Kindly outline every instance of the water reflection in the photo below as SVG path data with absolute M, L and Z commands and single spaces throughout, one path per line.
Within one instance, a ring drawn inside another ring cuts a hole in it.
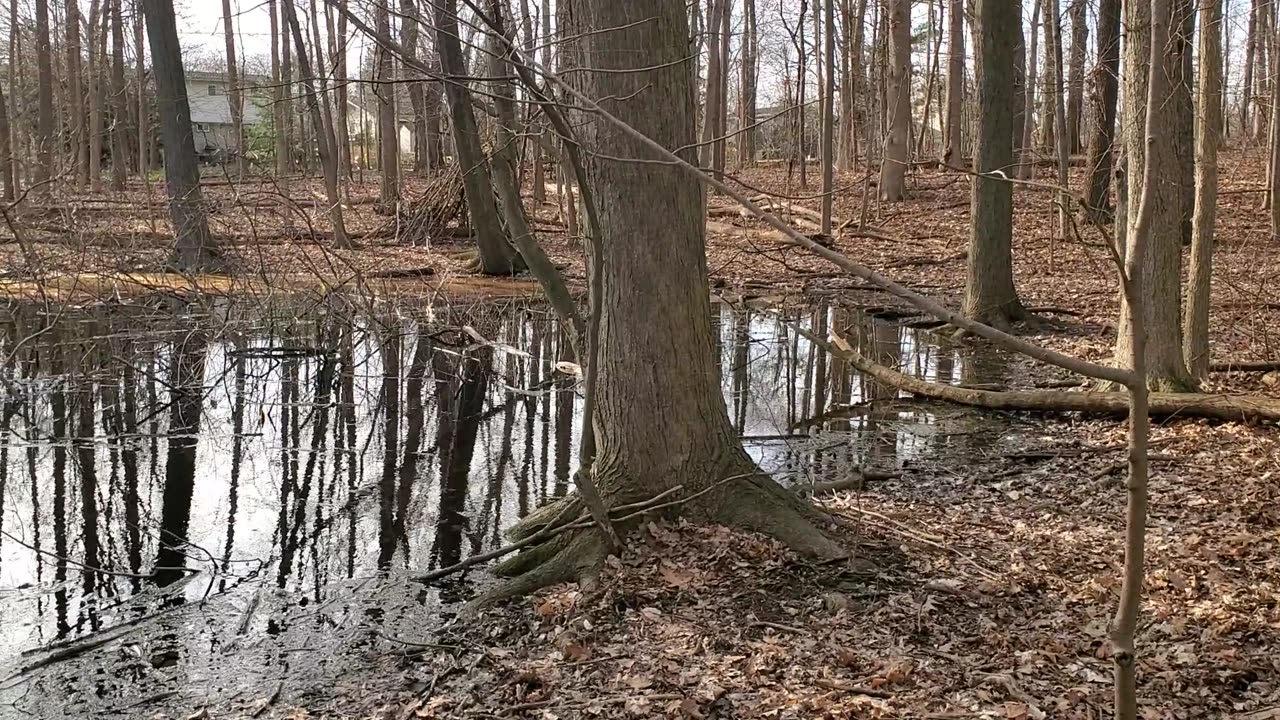
M 542 502 L 568 491 L 582 404 L 573 380 L 555 371 L 558 362 L 571 360 L 566 339 L 541 308 L 483 307 L 459 323 L 408 310 L 362 313 L 324 309 L 242 315 L 225 308 L 199 312 L 173 308 L 140 317 L 113 310 L 52 317 L 27 309 L 11 310 L 2 320 L 5 365 L 0 471 L 0 665 L 21 650 L 117 625 L 141 612 L 126 599 L 176 585 L 168 600 L 204 601 L 266 580 L 282 605 L 324 601 L 344 580 L 375 576 L 380 572 L 443 567 L 499 544 L 502 530 Z M 842 334 L 860 349 L 916 375 L 943 381 L 970 377 L 971 359 L 920 334 L 835 306 L 782 311 L 719 306 L 717 329 L 726 405 L 749 450 L 766 468 L 810 481 L 864 466 L 890 467 L 931 452 L 947 439 L 927 432 L 933 417 L 916 406 L 898 404 L 896 391 L 860 376 L 794 331 L 793 326 Z

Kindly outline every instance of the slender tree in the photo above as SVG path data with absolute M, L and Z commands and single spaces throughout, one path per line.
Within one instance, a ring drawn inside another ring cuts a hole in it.
M 821 231 L 825 235 L 830 235 L 832 231 L 832 211 L 834 187 L 835 143 L 834 99 L 835 93 L 835 15 L 834 10 L 835 0 L 827 0 L 824 7 L 825 13 L 825 61 L 823 78 L 825 83 L 822 106 L 822 173 Z
M 1066 128 L 1066 137 L 1070 154 L 1077 154 L 1082 148 L 1082 120 L 1084 101 L 1084 75 L 1086 59 L 1088 30 L 1086 0 L 1069 0 L 1067 11 L 1071 24 L 1069 63 L 1069 75 L 1067 81 Z
M 756 140 L 758 132 L 755 126 L 757 119 L 757 89 L 758 79 L 759 45 L 756 9 L 756 0 L 744 0 L 740 56 L 739 127 L 741 131 L 738 147 L 738 161 L 740 166 L 747 167 L 754 165 L 756 157 Z
M 111 9 L 112 57 L 111 79 L 113 118 L 111 136 L 112 142 L 111 146 L 112 190 L 118 192 L 123 191 L 128 171 L 128 154 L 126 150 L 128 142 L 128 127 L 126 121 L 128 109 L 124 65 L 124 36 L 122 6 L 123 0 L 110 0 Z
M 36 22 L 36 52 L 38 84 L 37 96 L 38 110 L 35 166 L 32 173 L 32 184 L 38 186 L 40 195 L 49 195 L 48 184 L 53 180 L 53 150 L 57 141 L 54 127 L 53 94 L 54 83 L 50 37 L 50 24 L 48 0 L 35 0 Z
M 408 93 L 413 116 L 413 129 L 414 173 L 421 177 L 428 176 L 430 169 L 430 158 L 427 148 L 428 144 L 424 86 L 420 80 L 413 76 L 417 74 L 407 63 L 403 66 L 408 84 Z M 401 20 L 401 45 L 409 55 L 408 60 L 416 62 L 419 37 L 420 16 L 416 0 L 400 0 Z
M 81 63 L 81 27 L 78 0 L 67 0 L 65 8 L 65 45 L 69 112 L 68 116 L 69 130 L 69 146 L 71 157 L 71 174 L 77 187 L 83 187 L 87 179 L 86 154 L 81 149 L 85 140 L 85 124 L 84 95 L 81 89 L 82 82 Z
M 1110 215 L 1109 189 L 1111 185 L 1119 88 L 1120 34 L 1121 24 L 1121 0 L 1100 0 L 1097 24 L 1098 61 L 1092 73 L 1092 121 L 1088 151 L 1089 182 L 1086 197 L 1087 207 L 1101 221 Z
M 495 275 L 511 274 L 516 268 L 515 254 L 502 229 L 472 103 L 472 94 L 465 84 L 455 80 L 445 84 L 445 93 L 449 107 L 454 148 L 459 166 L 468 170 L 464 174 L 464 190 L 472 228 L 476 235 L 479 254 L 479 268 L 484 274 Z M 458 27 L 455 0 L 438 0 L 435 4 L 436 44 L 444 75 L 454 79 L 468 77 L 466 61 L 463 55 Z
M 90 47 L 88 64 L 90 79 L 89 114 L 88 170 L 91 192 L 102 192 L 102 176 L 101 161 L 102 157 L 106 86 L 105 70 L 106 64 L 106 36 L 108 28 L 108 0 L 91 0 L 89 25 Z
M 964 0 L 950 0 L 948 11 L 948 43 L 947 88 L 945 104 L 945 139 L 943 158 L 943 164 L 950 166 L 958 166 L 962 161 L 962 110 L 964 87 L 965 61 L 964 30 Z
M 1068 135 L 1068 125 L 1065 119 L 1065 101 L 1063 39 L 1058 0 L 1043 0 L 1046 4 L 1045 21 L 1047 50 L 1052 76 L 1053 90 L 1048 94 L 1051 101 L 1050 115 L 1055 121 L 1050 129 L 1054 132 L 1052 146 L 1056 153 L 1058 186 L 1065 188 L 1058 199 L 1059 221 L 1059 237 L 1067 238 L 1071 200 L 1065 189 L 1069 182 L 1069 164 L 1070 142 Z
M 1021 154 L 1019 158 L 1018 177 L 1022 179 L 1030 178 L 1034 173 L 1034 151 L 1035 103 L 1037 84 L 1037 72 L 1039 59 L 1037 54 L 1038 28 L 1043 0 L 1033 0 L 1033 7 L 1030 23 L 1030 41 L 1026 54 L 1027 69 L 1025 76 L 1025 92 L 1023 116 L 1023 125 L 1021 129 Z
M 887 98 L 887 129 L 880 172 L 879 188 L 881 200 L 895 202 L 905 199 L 905 176 L 908 163 L 911 119 L 911 47 L 910 0 L 888 0 L 887 21 L 890 41 Z
M 243 99 L 239 81 L 231 0 L 222 0 L 223 24 L 228 85 L 227 96 L 231 114 L 234 151 L 236 155 L 236 165 L 238 174 L 242 176 L 247 174 L 247 158 L 245 145 Z
M 169 0 L 142 0 L 153 65 L 156 97 L 163 141 L 166 181 L 170 202 L 170 212 L 176 243 L 174 263 L 180 270 L 193 271 L 217 269 L 221 265 L 208 227 L 203 206 L 182 57 L 173 6 Z
M 145 178 L 150 169 L 151 135 L 149 112 L 150 107 L 147 97 L 147 76 L 145 67 L 146 51 L 145 27 L 140 0 L 133 0 L 134 20 L 135 72 L 137 87 L 137 117 L 138 173 Z
M 271 87 L 275 169 L 277 177 L 287 175 L 290 169 L 289 145 L 287 131 L 288 126 L 284 84 L 286 79 L 281 66 L 281 30 L 277 5 L 281 0 L 268 0 L 268 13 L 270 17 L 270 41 L 272 89 Z
M 1221 86 L 1223 79 L 1223 53 L 1222 49 L 1223 15 L 1222 0 L 1199 0 L 1200 28 L 1198 42 L 1199 80 L 1197 90 L 1198 107 L 1196 141 L 1195 212 L 1193 220 L 1193 237 L 1185 312 L 1183 320 L 1184 356 L 1189 372 L 1196 378 L 1202 378 L 1208 374 L 1210 356 L 1208 332 L 1214 225 L 1216 217 L 1217 183 L 1218 177 L 1217 156 L 1223 122 Z M 1274 235 L 1277 212 L 1273 202 L 1272 217 Z
M 1013 49 L 1021 29 L 1017 0 L 977 0 L 975 46 L 977 60 L 978 130 L 974 169 L 979 175 L 973 180 L 970 242 L 964 312 L 971 319 L 998 326 L 1007 326 L 1026 317 L 1014 285 L 1012 258 L 1013 187 L 1008 181 L 987 174 L 1002 171 L 1013 163 L 1014 105 L 1022 100 L 1013 93 Z
M 396 101 L 395 64 L 391 53 L 380 46 L 376 50 L 376 83 L 373 90 L 377 99 L 377 113 L 379 128 L 379 162 L 382 175 L 381 181 L 380 202 L 385 211 L 393 211 L 400 199 L 400 184 L 399 139 Z M 384 36 L 391 37 L 390 14 L 387 2 L 377 2 L 375 6 L 375 19 L 377 31 Z

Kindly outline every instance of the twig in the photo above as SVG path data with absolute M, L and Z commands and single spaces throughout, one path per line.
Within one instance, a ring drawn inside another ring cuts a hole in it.
M 804 634 L 805 630 L 801 628 L 797 627 L 769 621 L 754 621 L 748 627 L 760 627 L 772 629 L 795 634 Z
M 890 699 L 893 697 L 891 693 L 884 691 L 834 680 L 822 679 L 816 679 L 813 684 L 823 688 L 883 699 Z

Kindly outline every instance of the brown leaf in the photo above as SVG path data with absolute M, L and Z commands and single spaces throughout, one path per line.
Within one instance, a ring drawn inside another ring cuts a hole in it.
M 701 711 L 696 701 L 691 698 L 686 697 L 680 704 L 680 710 L 683 715 L 694 720 L 702 720 L 706 717 Z

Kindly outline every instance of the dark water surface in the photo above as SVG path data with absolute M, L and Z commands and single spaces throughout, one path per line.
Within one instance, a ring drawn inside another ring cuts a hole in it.
M 408 573 L 445 566 L 500 545 L 502 531 L 539 504 L 569 491 L 582 405 L 573 376 L 556 370 L 570 359 L 558 327 L 542 308 L 514 304 L 469 308 L 259 308 L 249 312 L 216 307 L 47 313 L 12 307 L 0 316 L 3 435 L 0 439 L 0 679 L 0 716 L 132 716 L 181 688 L 186 704 L 263 696 L 289 676 L 290 693 L 332 691 L 358 669 L 349 651 L 386 627 L 411 632 L 439 622 L 441 608 L 473 592 L 481 572 L 429 588 L 403 580 Z M 983 442 L 982 434 L 939 433 L 927 406 L 895 402 L 897 391 L 867 380 L 791 331 L 790 321 L 824 335 L 830 328 L 909 374 L 945 382 L 993 378 L 1000 370 L 924 333 L 880 322 L 847 308 L 747 309 L 719 305 L 718 345 L 727 409 L 751 454 L 767 469 L 792 482 L 838 479 L 863 466 L 890 469 L 942 452 L 949 442 Z M 70 660 L 10 677 L 63 648 L 94 639 L 112 641 Z

